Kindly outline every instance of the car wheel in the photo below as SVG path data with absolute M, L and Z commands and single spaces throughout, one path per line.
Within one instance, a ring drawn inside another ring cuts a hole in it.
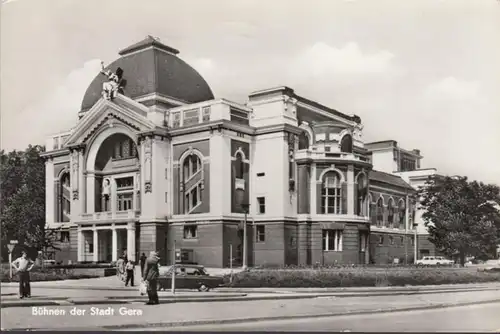
M 204 284 L 201 284 L 198 289 L 201 292 L 207 292 L 211 289 L 209 287 Z

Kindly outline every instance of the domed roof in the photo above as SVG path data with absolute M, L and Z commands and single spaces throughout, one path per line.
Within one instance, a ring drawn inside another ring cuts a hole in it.
M 153 37 L 149 36 L 143 40 L 119 52 L 121 57 L 112 63 L 106 68 L 114 72 L 119 66 L 123 71 L 124 87 L 123 91 L 124 95 L 133 99 L 152 93 L 156 93 L 187 103 L 194 103 L 214 99 L 214 95 L 207 83 L 198 72 L 177 56 L 179 51 L 163 44 Z M 107 79 L 104 75 L 98 74 L 87 89 L 81 105 L 81 110 L 85 111 L 91 108 L 101 97 L 102 85 Z

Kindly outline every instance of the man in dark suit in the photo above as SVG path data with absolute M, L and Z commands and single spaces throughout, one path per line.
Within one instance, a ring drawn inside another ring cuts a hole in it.
M 145 265 L 143 273 L 143 279 L 147 284 L 147 290 L 149 301 L 145 304 L 150 305 L 154 305 L 159 304 L 159 300 L 157 290 L 157 281 L 159 277 L 159 254 L 155 251 L 151 251 L 150 255 L 147 259 Z

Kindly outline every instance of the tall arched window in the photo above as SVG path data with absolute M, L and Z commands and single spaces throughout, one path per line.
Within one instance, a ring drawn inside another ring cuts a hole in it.
M 342 194 L 341 179 L 337 172 L 332 171 L 325 174 L 323 179 L 322 186 L 321 212 L 325 214 L 342 214 L 342 207 L 341 203 L 342 199 Z
M 380 197 L 377 202 L 377 227 L 383 227 L 384 215 L 383 209 L 384 210 L 382 197 L 381 199 Z
M 399 209 L 398 210 L 399 216 L 398 218 L 399 228 L 404 228 L 405 224 L 406 216 L 406 207 L 405 202 L 404 200 L 400 200 L 398 205 Z
M 352 136 L 349 134 L 347 134 L 342 137 L 340 145 L 341 152 L 350 153 L 354 152 L 353 151 L 353 149 Z
M 59 221 L 64 222 L 69 222 L 71 213 L 71 199 L 70 176 L 70 172 L 64 172 L 60 178 L 60 186 L 59 193 L 60 191 L 59 206 L 60 210 L 59 211 Z
M 235 178 L 239 179 L 243 179 L 244 177 L 244 166 L 243 157 L 241 153 L 236 153 L 235 159 L 236 157 L 235 170 Z
M 360 174 L 357 178 L 357 184 L 355 189 L 356 195 L 356 214 L 362 216 L 368 216 L 369 208 L 368 210 L 369 202 L 368 204 L 366 200 L 367 198 L 367 194 L 368 190 L 367 181 L 365 174 Z
M 193 176 L 199 171 L 201 171 L 201 161 L 199 157 L 195 154 L 191 154 L 191 155 L 185 158 L 183 164 L 183 174 L 184 180 L 185 182 L 191 178 Z
M 304 149 L 308 149 L 310 144 L 309 143 L 309 139 L 305 131 L 304 131 L 300 134 L 299 139 L 299 145 L 298 149 L 300 150 Z
M 184 194 L 184 213 L 191 213 L 197 208 L 201 205 L 202 201 L 203 183 L 203 170 L 202 161 L 197 154 L 190 154 L 183 160 L 182 164 L 183 172 Z
M 388 203 L 388 215 L 386 225 L 387 227 L 392 228 L 394 227 L 394 210 L 393 199 L 391 198 Z

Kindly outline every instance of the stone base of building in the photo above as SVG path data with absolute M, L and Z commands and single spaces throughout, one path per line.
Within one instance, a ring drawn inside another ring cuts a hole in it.
M 413 234 L 387 231 L 370 231 L 368 224 L 355 222 L 330 222 L 262 221 L 254 224 L 247 222 L 247 265 L 251 267 L 256 266 L 269 266 L 346 265 L 406 263 L 410 264 L 414 262 L 414 251 Z M 243 264 L 243 225 L 241 221 L 218 220 L 195 224 L 144 222 L 135 224 L 135 256 L 138 260 L 143 252 L 147 257 L 152 250 L 159 251 L 161 265 L 170 265 L 175 261 L 191 262 L 210 267 L 237 267 Z M 69 230 L 70 239 L 61 251 L 55 251 L 55 261 L 64 263 L 77 263 L 78 255 L 78 229 L 72 226 Z M 427 235 L 419 235 L 417 249 L 419 259 L 426 255 L 436 255 L 435 248 L 429 241 Z M 325 231 L 339 231 L 341 236 L 340 247 L 325 246 Z M 93 262 L 93 253 L 82 256 L 89 260 L 79 262 Z M 100 250 L 110 247 L 105 245 L 100 241 Z M 100 256 L 100 262 L 107 262 Z

